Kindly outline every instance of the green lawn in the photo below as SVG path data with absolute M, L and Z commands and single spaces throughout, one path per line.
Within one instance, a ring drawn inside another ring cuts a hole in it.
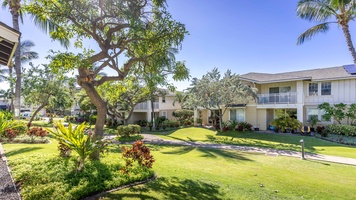
M 355 187 L 356 183 L 356 168 L 351 166 L 307 160 L 303 160 L 287 157 L 272 157 L 258 154 L 211 149 L 187 147 L 159 146 L 152 146 L 155 159 L 154 170 L 159 178 L 147 184 L 134 187 L 111 193 L 104 199 L 224 199 L 356 199 Z
M 88 195 L 108 190 L 123 185 L 145 179 L 154 175 L 152 170 L 146 171 L 136 168 L 131 171 L 130 176 L 122 174 L 120 170 L 125 164 L 123 160 L 118 146 L 111 147 L 108 152 L 101 156 L 100 161 L 86 161 L 84 172 L 77 172 L 77 155 L 73 152 L 71 157 L 66 159 L 58 157 L 59 153 L 57 149 L 58 143 L 52 139 L 50 144 L 3 144 L 9 163 L 14 180 L 21 185 L 21 195 L 24 200 L 29 199 L 79 199 Z
M 301 148 L 300 143 L 301 138 L 305 140 L 305 147 L 307 152 L 329 155 L 348 157 L 352 158 L 356 158 L 356 147 L 352 146 L 343 145 L 326 141 L 313 137 L 296 135 L 267 133 L 245 132 L 230 131 L 220 134 L 216 134 L 216 132 L 209 129 L 194 127 L 162 132 L 153 132 L 153 134 L 165 139 L 176 140 L 191 141 L 210 142 L 221 143 L 245 146 L 252 146 L 285 150 L 300 151 Z

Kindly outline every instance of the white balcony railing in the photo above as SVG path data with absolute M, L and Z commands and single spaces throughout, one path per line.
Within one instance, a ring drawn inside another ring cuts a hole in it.
M 295 92 L 288 92 L 290 93 L 285 93 L 267 94 L 258 94 L 257 103 L 258 104 L 293 104 L 297 103 L 297 93 Z
M 151 109 L 151 104 L 147 102 L 144 102 L 137 104 L 134 109 L 137 110 L 146 110 Z M 154 107 L 155 111 L 157 109 L 159 109 L 159 102 L 154 102 Z
M 148 103 L 146 102 L 142 102 L 144 103 L 138 103 L 135 107 L 134 109 L 137 110 L 147 110 L 148 108 Z

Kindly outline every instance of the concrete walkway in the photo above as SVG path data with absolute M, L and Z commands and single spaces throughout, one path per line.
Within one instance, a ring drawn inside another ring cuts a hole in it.
M 276 156 L 280 155 L 283 156 L 287 156 L 301 158 L 302 156 L 301 152 L 298 152 L 286 150 L 280 150 L 264 148 L 254 147 L 242 146 L 222 144 L 207 143 L 197 142 L 191 142 L 175 140 L 171 140 L 163 139 L 157 136 L 150 134 L 142 134 L 144 137 L 143 141 L 146 143 L 155 144 L 160 144 L 177 145 L 197 147 L 204 148 L 208 148 L 221 149 L 241 151 L 249 152 L 253 152 L 260 153 L 272 156 Z M 343 157 L 325 155 L 309 153 L 305 153 L 305 158 L 308 159 L 331 162 L 356 166 L 356 159 Z M 112 139 L 109 135 L 108 139 Z

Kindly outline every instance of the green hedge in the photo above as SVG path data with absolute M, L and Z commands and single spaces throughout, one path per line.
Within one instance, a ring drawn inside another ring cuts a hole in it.
M 356 136 L 356 126 L 345 125 L 341 124 L 331 124 L 326 126 L 325 131 L 328 133 L 340 135 L 351 136 Z
M 138 125 L 121 125 L 117 127 L 118 132 L 118 136 L 119 135 L 123 137 L 130 137 L 130 135 L 139 134 L 140 132 L 140 126 Z

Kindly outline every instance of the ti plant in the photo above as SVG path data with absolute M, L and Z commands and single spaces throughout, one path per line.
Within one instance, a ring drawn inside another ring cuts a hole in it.
M 87 125 L 85 122 L 75 127 L 70 123 L 66 128 L 62 123 L 58 122 L 60 123 L 55 123 L 55 127 L 54 131 L 48 129 L 48 131 L 52 133 L 61 144 L 66 145 L 70 149 L 75 152 L 79 155 L 77 171 L 82 171 L 84 168 L 84 163 L 90 154 L 98 150 L 102 150 L 106 145 L 102 141 L 98 140 L 94 140 L 91 135 L 86 135 L 85 132 Z
M 0 113 L 0 137 L 5 135 L 6 130 L 19 128 L 24 125 L 21 122 L 12 120 L 7 113 L 1 112 Z

